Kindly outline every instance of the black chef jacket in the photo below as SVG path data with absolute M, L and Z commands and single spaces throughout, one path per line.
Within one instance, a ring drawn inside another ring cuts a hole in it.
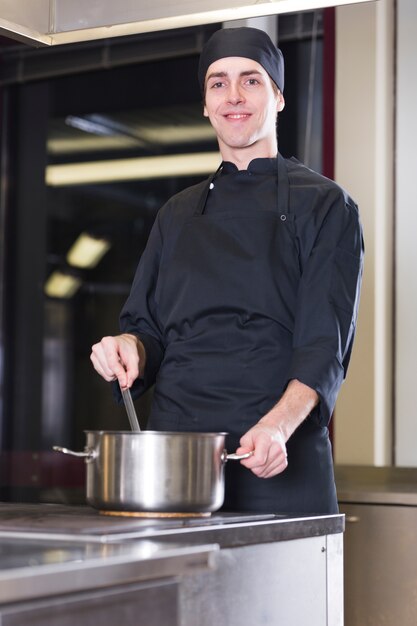
M 254 159 L 243 172 L 230 163 L 223 163 L 220 172 L 206 181 L 185 190 L 171 198 L 158 214 L 135 276 L 129 297 L 121 313 L 121 331 L 137 334 L 146 348 L 147 362 L 144 379 L 136 382 L 133 392 L 138 395 L 155 383 L 152 408 L 148 428 L 169 431 L 227 431 L 229 451 L 238 446 L 239 438 L 277 402 L 291 379 L 297 379 L 316 390 L 321 401 L 288 442 L 288 468 L 276 477 L 262 480 L 238 463 L 227 463 L 225 508 L 290 513 L 329 513 L 337 511 L 330 446 L 327 428 L 341 383 L 346 375 L 354 336 L 362 271 L 363 239 L 356 203 L 337 185 L 294 160 L 278 159 Z

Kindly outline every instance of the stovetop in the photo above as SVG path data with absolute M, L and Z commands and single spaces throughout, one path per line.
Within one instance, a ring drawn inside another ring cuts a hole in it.
M 0 536 L 24 536 L 28 537 L 74 539 L 79 540 L 112 541 L 121 538 L 148 538 L 156 535 L 183 532 L 218 526 L 249 524 L 276 519 L 281 516 L 270 514 L 248 513 L 235 513 L 217 512 L 208 517 L 164 518 L 133 518 L 106 516 L 88 506 L 72 506 L 52 504 L 41 504 L 0 503 Z

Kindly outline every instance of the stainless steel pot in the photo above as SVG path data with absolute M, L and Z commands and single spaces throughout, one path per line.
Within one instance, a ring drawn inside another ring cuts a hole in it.
M 248 457 L 251 453 L 244 455 L 228 454 L 224 447 L 226 433 L 194 433 L 143 431 L 139 432 L 107 431 L 85 431 L 87 440 L 84 452 L 75 452 L 66 448 L 54 446 L 54 450 L 84 458 L 87 466 L 86 489 L 87 502 L 97 509 L 105 511 L 188 512 L 211 512 L 220 508 L 224 500 L 224 464 L 229 459 L 237 460 Z

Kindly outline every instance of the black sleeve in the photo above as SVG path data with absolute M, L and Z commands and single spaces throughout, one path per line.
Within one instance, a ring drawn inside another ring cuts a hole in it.
M 364 253 L 362 230 L 356 205 L 352 202 L 338 201 L 331 206 L 322 224 L 308 258 L 304 265 L 298 293 L 293 344 L 293 355 L 288 380 L 296 379 L 315 389 L 321 399 L 317 410 L 320 424 L 327 425 L 331 417 L 340 387 L 346 375 L 351 353 L 355 331 L 362 275 Z
M 144 253 L 140 260 L 134 279 L 129 296 L 121 312 L 120 319 L 120 332 L 133 334 L 139 337 L 143 344 L 146 352 L 146 365 L 144 377 L 136 381 L 132 389 L 132 395 L 136 398 L 153 385 L 163 357 L 164 352 L 162 332 L 158 325 L 155 301 L 155 290 L 158 277 L 159 266 L 162 249 L 162 240 L 159 213 L 152 228 Z

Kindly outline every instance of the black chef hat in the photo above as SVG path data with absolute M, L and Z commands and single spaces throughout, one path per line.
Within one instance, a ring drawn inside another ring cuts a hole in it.
M 203 94 L 206 74 L 210 65 L 217 60 L 227 57 L 243 57 L 251 59 L 259 63 L 267 72 L 282 93 L 284 89 L 284 60 L 281 50 L 275 46 L 268 35 L 262 30 L 249 27 L 242 27 L 238 28 L 229 28 L 218 30 L 212 35 L 203 48 L 199 62 L 198 77 L 201 90 Z

